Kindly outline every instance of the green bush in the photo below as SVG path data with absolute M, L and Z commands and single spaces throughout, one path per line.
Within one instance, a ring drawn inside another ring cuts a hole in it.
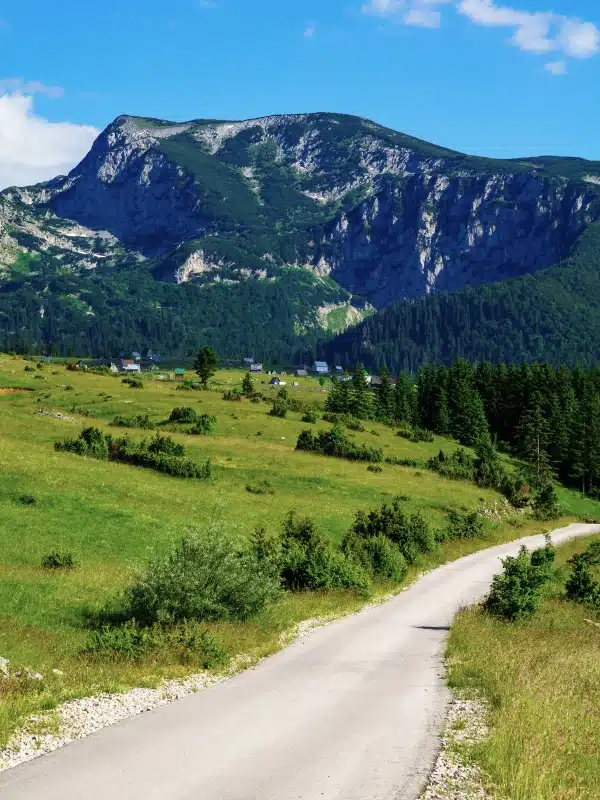
M 271 495 L 275 493 L 270 482 L 267 480 L 262 480 L 255 483 L 246 485 L 246 491 L 253 494 L 258 495 L 264 495 L 271 494 Z
M 144 387 L 143 381 L 137 378 L 130 377 L 126 377 L 122 379 L 122 383 L 127 385 L 131 388 L 140 388 L 140 389 Z
M 414 459 L 410 459 L 402 458 L 392 456 L 385 458 L 385 463 L 393 465 L 416 468 L 420 468 L 425 467 L 425 462 L 421 460 Z
M 345 554 L 361 564 L 366 571 L 373 577 L 400 583 L 404 580 L 407 570 L 407 563 L 399 547 L 386 536 L 381 535 L 363 538 L 352 529 L 345 536 L 342 545 L 342 549 Z
M 594 542 L 588 548 L 586 552 L 574 556 L 568 563 L 573 567 L 566 583 L 566 593 L 569 600 L 589 606 L 595 610 L 600 612 L 600 581 L 596 580 L 592 571 L 596 567 L 600 565 L 600 542 Z
M 24 494 L 19 497 L 19 502 L 23 505 L 27 506 L 36 505 L 37 501 L 33 495 L 28 494 Z
M 235 390 L 226 390 L 222 395 L 222 399 L 226 401 L 241 402 L 242 400 L 242 396 L 238 390 L 234 389 Z
M 373 462 L 383 462 L 383 453 L 381 449 L 370 448 L 365 445 L 359 446 L 346 437 L 341 426 L 337 424 L 328 431 L 320 431 L 315 437 L 310 430 L 302 431 L 297 441 L 296 449 L 311 452 L 315 452 L 330 456 L 351 460 Z
M 63 552 L 57 551 L 52 551 L 52 552 L 44 556 L 42 560 L 42 567 L 45 569 L 72 569 L 75 565 L 75 561 L 72 553 L 67 551 Z
M 187 423 L 192 424 L 197 422 L 197 413 L 192 407 L 177 407 L 172 410 L 168 421 L 176 423 Z
M 114 660 L 138 662 L 168 654 L 170 660 L 174 657 L 181 664 L 193 663 L 205 669 L 217 668 L 227 663 L 228 657 L 227 651 L 217 643 L 214 637 L 194 623 L 187 621 L 170 628 L 157 624 L 150 627 L 139 626 L 134 619 L 119 626 L 105 626 L 90 633 L 85 653 L 89 656 Z
M 370 587 L 370 581 L 364 569 L 353 558 L 349 558 L 340 550 L 333 545 L 330 540 L 318 531 L 310 518 L 297 518 L 291 511 L 286 519 L 281 540 L 281 575 L 284 587 L 292 591 L 342 588 L 347 589 L 356 589 L 366 593 Z
M 195 425 L 190 429 L 189 433 L 195 435 L 211 435 L 214 431 L 214 427 L 216 423 L 216 417 L 208 414 L 199 414 L 197 418 Z
M 446 526 L 437 536 L 438 541 L 452 541 L 457 540 L 482 538 L 484 535 L 484 519 L 476 512 L 463 512 L 456 510 L 451 510 L 448 514 Z
M 115 439 L 96 428 L 87 428 L 82 431 L 78 439 L 70 439 L 55 443 L 55 449 L 81 455 L 153 469 L 175 477 L 207 479 L 211 477 L 212 470 L 210 461 L 200 464 L 185 457 L 185 447 L 166 436 L 157 433 L 150 441 L 144 440 L 138 444 L 127 437 Z
M 116 416 L 111 423 L 113 426 L 120 427 L 140 429 L 151 430 L 155 428 L 155 424 L 149 418 L 148 414 L 143 415 L 129 416 Z
M 549 542 L 545 548 L 531 553 L 523 545 L 517 557 L 508 557 L 503 560 L 503 572 L 494 577 L 490 593 L 484 603 L 484 609 L 493 616 L 509 621 L 514 621 L 531 616 L 536 613 L 542 600 L 545 588 L 552 577 L 552 563 L 554 559 L 554 552 Z
M 444 477 L 456 480 L 474 480 L 475 476 L 475 464 L 474 459 L 462 448 L 455 451 L 451 454 L 447 454 L 442 449 L 437 456 L 431 458 L 427 463 L 427 468 L 437 472 Z
M 243 620 L 263 610 L 265 605 L 278 597 L 279 583 L 263 567 L 251 549 L 244 549 L 234 537 L 224 531 L 210 530 L 184 537 L 167 556 L 155 558 L 136 584 L 129 588 L 126 593 L 131 617 L 144 627 L 155 623 L 174 624 L 187 620 L 203 621 L 214 620 Z
M 377 464 L 371 464 L 367 466 L 367 470 L 374 473 L 381 473 L 383 470 L 383 468 Z
M 409 515 L 400 507 L 400 501 L 396 498 L 391 505 L 383 504 L 379 509 L 366 512 L 358 511 L 352 530 L 361 539 L 367 539 L 379 536 L 385 536 L 398 546 L 405 560 L 410 564 L 416 563 L 420 555 L 428 553 L 434 550 L 436 546 L 435 537 L 429 525 L 420 512 Z
M 301 421 L 304 423 L 315 424 L 318 418 L 316 412 L 312 409 L 305 412 L 303 416 Z
M 364 432 L 365 428 L 360 420 L 348 414 L 327 412 L 322 415 L 322 420 L 328 422 L 346 427 L 350 430 L 357 432 Z
M 558 501 L 558 497 L 553 484 L 547 483 L 539 489 L 534 498 L 532 506 L 534 517 L 539 520 L 551 520 L 560 517 L 561 511 Z

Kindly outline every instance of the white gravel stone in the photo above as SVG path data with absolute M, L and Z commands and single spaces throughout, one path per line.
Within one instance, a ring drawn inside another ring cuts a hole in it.
M 425 790 L 421 796 L 421 800 L 493 800 L 485 787 L 483 777 L 477 766 L 469 762 L 464 754 L 466 748 L 486 738 L 489 732 L 486 722 L 487 706 L 480 700 L 455 697 L 450 705 L 444 731 L 441 737 L 441 750 Z

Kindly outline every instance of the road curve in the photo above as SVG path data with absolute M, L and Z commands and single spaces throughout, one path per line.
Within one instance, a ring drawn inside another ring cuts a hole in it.
M 447 629 L 459 607 L 482 598 L 499 566 L 499 558 L 515 553 L 523 542 L 532 548 L 544 543 L 539 535 L 471 555 L 432 571 L 391 601 L 320 628 L 269 659 L 230 680 L 97 733 L 0 775 L 1 800 L 334 800 L 412 800 L 417 797 L 433 765 L 449 694 L 443 680 L 442 657 Z M 600 530 L 600 526 L 573 525 L 553 533 L 555 544 Z

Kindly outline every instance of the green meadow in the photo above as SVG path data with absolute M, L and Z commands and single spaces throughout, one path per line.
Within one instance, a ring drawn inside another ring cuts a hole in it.
M 220 370 L 205 391 L 182 391 L 180 382 L 143 374 L 144 388 L 130 388 L 120 377 L 68 371 L 62 363 L 24 371 L 34 363 L 6 355 L 0 361 L 0 656 L 8 658 L 12 669 L 23 667 L 43 673 L 45 679 L 35 685 L 0 682 L 0 744 L 29 714 L 51 708 L 71 697 L 157 684 L 161 679 L 194 672 L 194 665 L 175 662 L 165 656 L 138 663 L 94 660 L 83 654 L 88 635 L 85 616 L 118 596 L 153 554 L 164 552 L 188 530 L 217 525 L 247 537 L 259 524 L 272 532 L 278 531 L 290 509 L 313 518 L 325 533 L 338 542 L 358 512 L 402 496 L 408 511 L 421 510 L 435 527 L 441 527 L 449 510 L 492 509 L 503 501 L 499 494 L 467 482 L 446 480 L 426 469 L 383 464 L 379 473 L 369 471 L 366 464 L 294 451 L 298 434 L 307 427 L 317 430 L 330 427 L 322 421 L 310 426 L 301 422 L 301 413 L 289 412 L 286 420 L 269 416 L 269 403 L 223 401 L 222 392 L 240 385 L 244 374 L 241 370 Z M 208 480 L 174 478 L 150 470 L 56 451 L 53 444 L 66 437 L 76 437 L 85 426 L 94 425 L 117 436 L 127 433 L 138 441 L 154 432 L 110 427 L 114 417 L 147 414 L 154 423 L 165 423 L 175 406 L 188 406 L 217 418 L 213 436 L 192 436 L 165 424 L 169 435 L 186 446 L 186 455 L 199 462 L 212 461 L 212 477 Z M 280 648 L 283 634 L 305 618 L 342 614 L 359 608 L 365 600 L 349 591 L 290 594 L 247 623 L 210 623 L 205 626 L 232 657 L 245 654 L 251 662 Z M 487 524 L 485 539 L 445 544 L 409 572 L 410 580 L 417 572 L 482 547 L 559 525 L 568 519 L 600 516 L 600 505 L 564 489 L 560 492 L 566 520 L 544 525 L 524 518 L 507 517 Z M 382 448 L 385 456 L 424 461 L 444 447 L 447 451 L 459 446 L 447 440 L 416 444 L 396 435 L 395 429 L 367 421 L 364 432 L 351 433 L 357 443 Z M 287 378 L 290 395 L 307 403 L 322 406 L 328 389 L 312 378 Z M 69 571 L 42 569 L 42 558 L 54 550 L 73 552 L 77 566 Z M 276 393 L 264 375 L 256 378 L 255 388 L 269 397 Z M 245 487 L 267 480 L 273 493 L 253 494 Z M 382 594 L 399 587 L 381 586 L 376 589 Z

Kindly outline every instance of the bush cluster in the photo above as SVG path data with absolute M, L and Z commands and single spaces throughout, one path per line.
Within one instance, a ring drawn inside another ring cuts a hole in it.
M 127 385 L 131 388 L 143 388 L 144 386 L 143 381 L 137 378 L 130 377 L 126 377 L 122 379 L 122 383 Z
M 134 620 L 130 620 L 119 626 L 104 626 L 90 633 L 85 653 L 93 657 L 137 662 L 162 655 L 166 652 L 178 662 L 185 665 L 192 663 L 204 669 L 216 668 L 224 665 L 228 659 L 228 654 L 206 630 L 199 627 L 197 623 L 186 621 L 172 627 L 167 627 L 157 624 L 145 627 L 140 625 Z
M 427 463 L 427 469 L 435 471 L 444 477 L 456 480 L 474 480 L 475 474 L 475 460 L 463 449 L 461 448 L 449 454 L 441 449 L 437 456 L 431 457 Z
M 416 468 L 422 468 L 426 466 L 426 464 L 424 461 L 415 459 L 409 459 L 392 456 L 384 458 L 386 463 L 393 465 Z
M 140 429 L 151 430 L 156 427 L 147 414 L 143 415 L 130 416 L 123 416 L 119 415 L 114 418 L 111 424 L 116 427 L 120 427 Z
M 246 491 L 253 494 L 258 495 L 264 495 L 271 494 L 271 495 L 275 493 L 270 482 L 267 480 L 261 480 L 254 483 L 250 483 L 246 485 Z
M 195 425 L 190 429 L 189 433 L 195 435 L 211 435 L 214 431 L 214 427 L 216 423 L 216 417 L 208 414 L 198 414 Z
M 531 616 L 537 611 L 543 598 L 545 589 L 553 577 L 553 563 L 555 559 L 555 552 L 548 537 L 545 547 L 532 552 L 523 546 L 516 557 L 508 557 L 503 560 L 503 572 L 494 577 L 490 593 L 484 603 L 484 610 L 495 617 L 509 621 L 514 621 Z
M 315 435 L 309 430 L 303 430 L 297 439 L 296 450 L 321 453 L 325 455 L 357 461 L 378 462 L 383 461 L 383 450 L 356 444 L 344 434 L 344 429 L 337 423 L 328 431 L 320 431 Z
M 600 581 L 596 580 L 593 569 L 600 566 L 600 542 L 593 542 L 585 552 L 574 556 L 569 562 L 572 568 L 566 584 L 566 593 L 569 600 L 586 605 L 600 613 Z
M 185 457 L 185 448 L 180 444 L 173 441 L 170 437 L 157 434 L 151 439 L 136 443 L 126 437 L 116 439 L 96 428 L 92 427 L 83 430 L 77 439 L 68 439 L 55 443 L 55 450 L 69 452 L 98 459 L 115 461 L 152 469 L 177 477 L 188 478 L 209 478 L 211 474 L 211 461 L 201 464 Z
M 67 551 L 62 552 L 55 550 L 43 557 L 42 562 L 42 567 L 45 569 L 72 569 L 75 565 L 75 560 L 72 553 Z
M 197 413 L 192 407 L 177 407 L 172 410 L 168 421 L 170 422 L 182 424 L 194 424 L 197 420 Z
M 436 541 L 435 536 L 430 526 L 420 512 L 409 514 L 401 507 L 399 499 L 395 499 L 391 505 L 384 503 L 379 509 L 358 513 L 350 534 L 364 540 L 381 536 L 385 537 L 395 544 L 408 564 L 415 564 L 420 555 L 432 552 L 436 547 Z
M 438 532 L 436 537 L 439 542 L 483 538 L 485 525 L 484 520 L 477 512 L 463 512 L 456 510 L 450 510 L 447 517 L 445 528 Z
M 361 421 L 349 414 L 339 413 L 325 412 L 322 417 L 323 421 L 343 426 L 353 431 L 360 432 L 364 432 L 365 428 Z

